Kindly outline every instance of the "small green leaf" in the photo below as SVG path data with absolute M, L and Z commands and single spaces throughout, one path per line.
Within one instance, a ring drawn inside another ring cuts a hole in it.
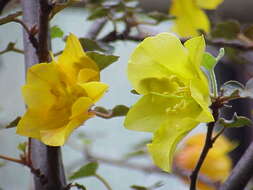
M 93 20 L 105 17 L 108 15 L 109 11 L 110 10 L 102 7 L 100 7 L 96 9 L 92 11 L 92 12 L 87 19 L 89 20 Z
M 64 34 L 64 31 L 63 33 L 62 29 L 55 25 L 56 26 L 52 26 L 50 29 L 51 38 L 53 39 L 56 38 L 62 38 Z
M 99 106 L 97 106 L 93 109 L 97 112 L 104 113 L 105 114 L 109 114 L 109 112 L 106 108 Z
M 79 38 L 79 40 L 82 46 L 85 51 L 98 51 L 105 52 L 105 50 L 94 40 L 92 40 L 88 38 Z
M 87 54 L 90 58 L 94 60 L 98 66 L 100 70 L 103 70 L 104 69 L 113 63 L 118 60 L 119 57 L 118 56 L 110 55 L 103 54 L 95 52 L 87 52 Z
M 133 185 L 130 187 L 135 190 L 149 190 L 149 189 L 143 186 Z
M 133 94 L 137 95 L 141 95 L 134 89 L 133 88 L 130 92 Z
M 156 11 L 155 11 L 148 13 L 148 16 L 152 18 L 153 19 L 158 23 L 169 20 L 170 19 L 172 19 L 172 17 L 168 14 Z
M 252 121 L 248 118 L 243 116 L 239 116 L 235 113 L 232 119 L 231 120 L 227 120 L 223 118 L 220 118 L 219 120 L 219 124 L 225 127 L 237 128 L 239 127 L 248 126 L 252 125 Z
M 222 22 L 224 23 L 219 23 L 211 33 L 212 36 L 216 38 L 221 38 L 230 39 L 236 39 L 238 34 L 240 33 L 240 26 L 239 22 L 238 22 L 234 20 L 229 20 L 231 21 Z
M 112 116 L 115 117 L 120 116 L 124 116 L 128 113 L 129 109 L 130 108 L 124 105 L 119 105 L 115 106 L 112 110 Z
M 248 80 L 245 86 L 245 88 L 243 92 L 241 94 L 242 97 L 246 97 L 253 98 L 253 78 L 249 79 L 251 80 Z
M 17 126 L 21 118 L 22 117 L 18 117 L 16 118 L 8 124 L 5 128 L 13 128 Z
M 137 157 L 141 156 L 146 155 L 146 152 L 142 150 L 138 150 L 138 151 L 131 152 L 126 154 L 125 156 L 124 154 L 124 158 L 127 159 L 135 157 Z
M 251 25 L 249 26 L 243 30 L 243 34 L 248 38 L 251 40 L 253 40 L 253 25 Z
M 27 142 L 22 142 L 24 143 L 19 143 L 17 147 L 17 149 L 21 151 L 21 152 L 25 152 L 27 147 Z
M 77 183 L 75 183 L 70 186 L 74 187 L 73 186 L 80 190 L 87 190 L 85 186 L 81 184 Z
M 202 66 L 203 66 L 209 71 L 213 70 L 220 59 L 225 55 L 225 51 L 224 48 L 220 48 L 218 56 L 215 58 L 214 56 L 207 52 L 205 52 L 203 58 L 202 62 Z
M 69 179 L 72 180 L 80 178 L 83 178 L 93 176 L 95 175 L 98 168 L 98 163 L 96 162 L 91 162 L 83 166 L 77 171 L 72 174 Z
M 215 67 L 216 63 L 216 58 L 209 53 L 207 52 L 205 52 L 203 58 L 202 65 L 209 71 L 210 71 Z
M 237 81 L 231 80 L 232 81 L 228 81 L 222 85 L 221 89 L 223 92 L 224 96 L 230 97 L 239 96 L 240 96 L 241 92 L 245 91 L 244 90 L 244 85 Z

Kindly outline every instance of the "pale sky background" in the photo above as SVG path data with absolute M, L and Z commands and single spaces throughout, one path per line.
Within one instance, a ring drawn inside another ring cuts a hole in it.
M 130 147 L 143 139 L 149 138 L 150 134 L 131 131 L 124 129 L 123 124 L 123 118 L 117 118 L 109 120 L 105 120 L 100 118 L 95 118 L 86 122 L 85 126 L 80 127 L 70 138 L 69 144 L 75 144 L 77 138 L 76 135 L 82 131 L 91 136 L 96 137 L 94 144 L 94 152 L 100 155 L 105 155 L 105 157 L 119 158 L 130 151 Z M 4 125 L 24 112 L 24 104 L 21 97 L 20 88 L 24 83 L 24 63 L 23 56 L 12 52 L 0 56 L 1 65 L 0 70 L 0 124 Z M 120 56 L 119 61 L 110 66 L 101 73 L 103 82 L 109 84 L 110 88 L 108 92 L 97 105 L 111 108 L 119 104 L 132 105 L 139 97 L 130 93 L 131 87 L 126 77 L 126 71 L 127 61 L 129 56 L 136 44 L 131 42 L 117 42 L 113 44 L 116 48 L 115 54 Z M 98 173 L 105 177 L 111 185 L 114 190 L 130 190 L 130 186 L 134 184 L 139 185 L 150 185 L 158 181 L 163 181 L 165 185 L 157 190 L 187 190 L 186 186 L 176 177 L 168 177 L 152 174 L 148 175 L 137 171 L 114 167 L 107 165 L 101 164 Z M 4 167 L 0 168 L 0 187 L 4 190 L 27 190 L 32 181 L 28 169 L 13 163 L 9 163 Z M 91 23 L 85 21 L 85 10 L 76 8 L 66 10 L 57 15 L 53 20 L 52 25 L 58 25 L 67 34 L 71 32 L 80 37 L 84 36 Z M 18 157 L 17 144 L 27 139 L 14 134 L 16 129 L 10 129 L 6 130 L 0 130 L 0 154 L 9 155 L 14 157 Z M 22 48 L 22 34 L 21 27 L 17 24 L 7 24 L 0 27 L 0 50 L 4 49 L 9 42 L 17 42 L 17 46 Z M 74 150 L 68 144 L 63 147 L 63 153 L 64 163 L 67 168 L 77 160 L 82 159 L 82 154 Z M 79 183 L 83 183 L 89 190 L 95 189 L 104 190 L 104 186 L 94 178 L 87 178 L 82 180 L 78 180 Z M 58 38 L 53 41 L 53 51 L 56 52 L 64 47 L 64 43 Z M 141 164 L 151 164 L 151 160 L 141 160 L 134 160 Z M 169 27 L 168 23 L 162 27 L 164 31 Z

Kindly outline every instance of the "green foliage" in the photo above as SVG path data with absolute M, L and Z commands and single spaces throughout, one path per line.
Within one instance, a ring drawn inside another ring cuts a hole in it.
M 133 185 L 130 187 L 135 190 L 147 190 L 149 189 L 143 186 Z
M 247 27 L 243 30 L 243 34 L 248 38 L 251 40 L 253 40 L 253 25 L 251 25 Z
M 75 183 L 70 186 L 75 187 L 80 190 L 87 190 L 86 187 L 81 184 L 77 183 Z
M 227 82 L 223 84 L 221 88 L 223 95 L 228 97 L 235 98 L 253 98 L 253 78 L 249 79 L 251 80 L 248 80 L 245 86 L 239 82 L 238 81 L 234 81 L 232 80 Z
M 64 34 L 64 33 L 61 29 L 60 27 L 59 29 L 59 27 L 55 25 L 56 26 L 51 27 L 50 30 L 51 37 L 52 39 L 57 38 L 62 38 Z
M 150 12 L 146 15 L 153 19 L 158 23 L 159 23 L 170 20 L 170 19 L 174 19 L 174 17 L 171 17 L 169 14 L 156 11 L 152 11 L 154 12 Z
M 134 157 L 138 157 L 141 156 L 146 155 L 146 152 L 143 150 L 139 150 L 137 151 L 131 152 L 126 154 L 125 156 L 124 154 L 124 159 L 129 159 Z
M 223 22 L 218 24 L 217 25 L 213 31 L 211 33 L 212 37 L 219 38 L 221 38 L 228 39 L 228 40 L 237 38 L 237 37 L 240 32 L 240 26 L 239 22 L 234 20 L 230 20 L 230 21 Z
M 19 143 L 17 147 L 17 149 L 24 153 L 25 151 L 26 153 L 27 146 L 27 142 L 22 142 L 24 143 Z
M 148 187 L 136 185 L 132 185 L 131 188 L 135 190 L 153 190 L 159 188 L 163 186 L 163 183 L 160 181 L 157 182 L 152 185 Z
M 98 163 L 96 162 L 91 162 L 83 166 L 77 171 L 72 174 L 69 178 L 71 180 L 82 178 L 93 176 L 95 175 L 98 168 Z
M 231 120 L 227 120 L 223 118 L 221 118 L 219 119 L 219 123 L 220 125 L 225 127 L 236 128 L 241 127 L 248 126 L 252 125 L 252 121 L 248 118 L 243 116 L 238 116 L 235 112 L 234 115 L 232 119 Z
M 130 108 L 124 105 L 118 105 L 116 106 L 112 109 L 112 116 L 115 117 L 124 116 L 128 113 L 129 109 Z
M 18 117 L 16 118 L 8 124 L 5 128 L 11 128 L 16 127 L 21 118 L 22 117 Z
M 85 51 L 97 51 L 106 52 L 106 50 L 102 48 L 100 44 L 96 41 L 88 38 L 79 38 L 79 40 L 82 46 Z
M 224 48 L 221 48 L 219 51 L 219 53 L 217 57 L 216 58 L 212 55 L 210 53 L 206 52 L 205 53 L 203 57 L 202 65 L 209 71 L 213 70 L 220 59 L 225 55 L 225 51 Z
M 103 70 L 104 69 L 113 63 L 117 61 L 119 57 L 117 56 L 104 54 L 96 52 L 87 52 L 87 54 L 90 58 L 94 60 L 98 66 L 100 70 Z

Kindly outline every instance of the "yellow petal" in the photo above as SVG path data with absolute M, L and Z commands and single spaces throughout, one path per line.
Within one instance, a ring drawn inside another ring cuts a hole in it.
M 168 121 L 162 124 L 162 126 L 155 132 L 152 143 L 148 145 L 148 150 L 151 155 L 153 160 L 155 164 L 163 170 L 167 172 L 171 172 L 171 169 L 173 160 L 173 156 L 175 152 L 178 143 L 198 124 L 197 122 L 189 118 L 185 118 L 180 120 Z
M 153 132 L 160 127 L 161 124 L 167 119 L 168 119 L 168 114 L 166 113 L 166 109 L 172 105 L 174 104 L 175 100 L 166 98 L 161 96 L 149 94 L 150 95 L 144 95 L 136 104 L 132 106 L 127 115 L 124 122 L 124 126 L 129 129 L 138 131 L 142 131 Z
M 46 130 L 42 130 L 40 131 L 41 141 L 45 144 L 51 146 L 60 146 L 64 145 L 67 140 L 72 133 L 74 129 L 75 129 L 81 125 L 82 125 L 83 122 L 91 116 L 87 114 L 82 115 L 82 119 L 78 118 L 77 119 L 73 119 L 65 126 L 59 128 Z
M 100 82 L 89 82 L 87 83 L 81 83 L 79 84 L 85 91 L 89 98 L 90 97 L 95 102 L 99 100 L 101 98 L 108 88 L 108 85 L 104 83 Z
M 39 63 L 41 64 L 37 64 L 29 68 L 27 74 L 27 84 L 32 85 L 40 86 L 43 85 L 43 86 L 47 85 L 52 88 L 58 87 L 61 83 L 61 77 L 59 73 L 58 69 L 56 65 L 52 63 Z
M 189 51 L 189 57 L 192 64 L 197 70 L 200 70 L 200 68 L 202 61 L 205 50 L 205 41 L 203 36 L 199 36 L 190 39 L 185 42 L 184 45 Z
M 99 71 L 99 69 L 95 62 L 85 54 L 81 45 L 77 37 L 72 34 L 70 34 L 67 40 L 67 42 L 65 48 L 63 52 L 59 57 L 57 64 L 61 70 L 68 78 L 70 83 L 75 83 L 77 79 L 80 70 L 84 68 L 88 68 L 92 69 L 96 71 Z
M 72 119 L 82 114 L 82 115 L 86 115 L 84 114 L 87 113 L 88 109 L 93 105 L 93 103 L 92 99 L 91 99 L 87 97 L 82 97 L 78 99 L 72 106 L 72 114 L 70 118 L 71 119 Z
M 67 40 L 65 48 L 63 54 L 66 53 L 69 55 L 74 56 L 72 57 L 78 58 L 82 57 L 86 55 L 84 52 L 82 47 L 78 39 L 75 35 L 71 33 L 68 37 Z
M 56 100 L 56 97 L 53 95 L 48 87 L 48 86 L 43 85 L 39 86 L 33 85 L 24 85 L 22 89 L 22 94 L 25 100 L 25 102 L 29 108 L 39 110 L 42 112 L 46 112 L 52 107 Z
M 221 4 L 224 0 L 196 0 L 196 2 L 197 6 L 198 6 L 204 9 L 209 9 L 211 10 L 217 8 L 217 6 Z
M 170 10 L 170 14 L 176 16 L 175 24 L 173 28 L 173 31 L 179 34 L 180 36 L 185 37 L 195 36 L 199 34 L 198 30 L 200 29 L 208 33 L 210 30 L 210 25 L 209 20 L 205 13 L 197 6 L 193 0 L 173 0 L 173 2 Z
M 139 92 L 144 94 L 148 92 L 140 85 L 140 81 L 146 78 L 164 78 L 170 75 L 179 75 L 182 79 L 192 78 L 193 74 L 192 66 L 188 60 L 188 52 L 177 37 L 169 33 L 162 33 L 156 36 L 147 38 L 137 46 L 132 55 L 129 62 L 128 69 L 128 77 L 132 84 L 135 89 Z
M 202 115 L 201 113 L 202 121 L 203 122 L 209 122 L 214 121 L 214 119 L 212 115 L 211 111 L 209 107 L 211 104 L 210 96 L 209 92 L 206 87 L 207 83 L 200 80 L 192 80 L 190 86 L 191 95 L 196 102 L 201 106 L 202 110 Z
M 78 75 L 78 82 L 81 83 L 93 81 L 98 81 L 99 79 L 99 73 L 96 71 L 92 69 L 88 69 L 87 68 L 80 70 L 80 71 Z

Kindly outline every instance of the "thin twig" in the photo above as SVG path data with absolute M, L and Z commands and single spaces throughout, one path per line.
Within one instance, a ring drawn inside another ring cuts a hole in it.
M 196 190 L 196 188 L 199 172 L 204 161 L 209 151 L 212 147 L 214 142 L 213 143 L 212 135 L 214 130 L 215 124 L 218 119 L 219 114 L 219 110 L 222 106 L 222 103 L 221 103 L 219 98 L 217 98 L 215 102 L 212 103 L 211 108 L 213 112 L 214 121 L 209 123 L 208 124 L 207 129 L 207 133 L 204 146 L 198 161 L 195 167 L 190 176 L 191 183 L 190 184 L 190 190 Z
M 108 190 L 112 190 L 112 189 L 108 182 L 101 176 L 97 174 L 93 175 L 100 181 L 101 181 Z
M 23 160 L 9 157 L 8 156 L 0 155 L 0 159 L 2 159 L 16 163 L 23 165 L 27 165 L 26 164 Z

